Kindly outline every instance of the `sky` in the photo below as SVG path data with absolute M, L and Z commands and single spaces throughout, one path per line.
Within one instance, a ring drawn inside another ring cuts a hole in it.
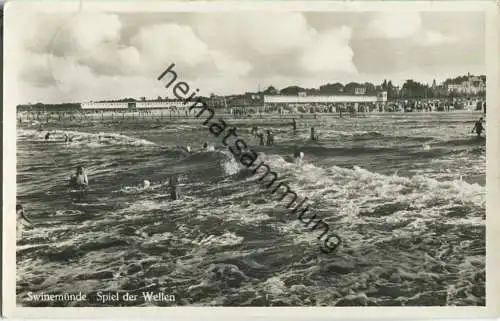
M 467 74 L 485 74 L 484 12 L 211 12 L 189 13 L 111 13 L 83 11 L 76 15 L 24 11 L 16 17 L 16 28 L 9 30 L 15 40 L 10 48 L 20 62 L 16 67 L 17 84 L 20 95 L 18 103 L 84 101 L 130 97 L 173 97 L 172 92 L 156 79 L 172 62 L 179 81 L 186 81 L 193 90 L 197 88 L 200 95 L 242 93 L 266 88 L 271 85 L 281 88 L 291 85 L 313 88 L 326 83 L 371 82 L 379 85 L 385 78 L 401 85 L 407 78 L 429 83 L 434 79 L 440 82 L 447 78 Z

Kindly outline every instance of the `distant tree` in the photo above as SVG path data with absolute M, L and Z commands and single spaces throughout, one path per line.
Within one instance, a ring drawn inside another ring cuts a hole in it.
M 366 94 L 371 95 L 375 95 L 377 93 L 376 86 L 371 83 L 367 82 L 364 85 L 364 86 L 366 89 Z
M 437 90 L 435 88 L 431 87 L 429 87 L 427 91 L 427 97 L 430 98 L 436 98 L 437 96 Z
M 144 97 L 140 97 L 141 102 L 142 101 L 146 101 L 146 97 L 142 96 Z
M 341 83 L 336 83 L 332 84 L 328 83 L 330 84 L 323 85 L 319 87 L 319 93 L 324 94 L 338 94 L 342 92 L 344 87 Z
M 309 89 L 305 89 L 307 95 L 316 95 L 320 94 L 320 91 L 318 89 L 314 88 L 307 88 Z
M 162 101 L 162 97 L 161 96 L 157 96 L 157 101 Z
M 281 94 L 288 95 L 298 95 L 299 92 L 301 92 L 305 91 L 305 89 L 301 87 L 297 86 L 290 86 L 283 88 L 280 92 Z
M 346 84 L 344 88 L 344 93 L 349 94 L 354 94 L 356 88 L 363 87 L 361 84 L 355 82 L 351 82 L 347 84 Z
M 427 94 L 428 88 L 428 86 L 412 80 L 408 80 L 403 84 L 402 89 L 404 89 L 404 94 L 401 96 L 404 98 L 425 98 Z
M 385 78 L 383 82 L 381 85 L 383 91 L 387 91 L 388 90 L 388 86 L 387 81 Z
M 451 78 L 447 79 L 443 82 L 444 85 L 457 84 L 462 84 L 463 82 L 468 80 L 468 76 L 466 75 L 462 76 L 459 76 L 455 78 Z
M 387 93 L 388 99 L 394 99 L 396 96 L 396 90 L 394 86 L 393 85 L 391 80 L 389 80 L 386 86 L 387 88 Z M 383 85 L 382 86 L 383 88 Z
M 266 90 L 265 89 L 263 93 L 267 95 L 273 95 L 277 94 L 277 90 L 273 85 L 269 86 Z

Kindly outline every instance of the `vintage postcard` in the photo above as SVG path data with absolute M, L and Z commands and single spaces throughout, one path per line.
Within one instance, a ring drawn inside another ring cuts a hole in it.
M 200 2 L 146 1 L 9 1 L 4 6 L 3 311 L 8 317 L 148 317 L 198 320 L 266 318 L 273 319 L 476 317 L 498 316 L 499 279 L 495 270 L 499 263 L 499 205 L 500 114 L 498 108 L 499 37 L 497 5 L 492 1 L 401 2 L 251 1 Z

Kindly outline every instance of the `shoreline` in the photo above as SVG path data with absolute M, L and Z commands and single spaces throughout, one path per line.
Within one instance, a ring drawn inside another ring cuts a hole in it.
M 55 115 L 27 120 L 25 114 L 21 121 L 17 118 L 16 130 L 22 129 L 29 130 L 51 131 L 58 130 L 69 130 L 89 132 L 108 132 L 111 128 L 113 132 L 120 133 L 132 130 L 161 130 L 167 126 L 182 125 L 198 125 L 202 128 L 206 117 L 184 116 L 171 117 L 164 115 L 130 113 L 126 114 L 109 113 L 90 114 L 83 117 L 66 115 L 62 117 Z M 215 114 L 213 119 L 222 119 L 230 126 L 237 126 L 241 128 L 250 128 L 254 125 L 284 127 L 291 126 L 292 119 L 296 120 L 298 129 L 313 126 L 320 128 L 324 120 L 353 121 L 360 119 L 374 119 L 387 118 L 388 122 L 401 118 L 439 117 L 456 115 L 469 116 L 472 123 L 476 118 L 485 115 L 480 111 L 452 111 L 450 112 L 378 112 L 350 114 L 343 114 L 343 117 L 336 113 L 296 114 L 281 115 L 274 113 L 255 115 L 248 117 L 238 117 L 228 114 Z
M 68 114 L 62 115 L 59 113 L 49 113 L 41 114 L 37 117 L 34 113 L 24 112 L 15 114 L 18 125 L 21 119 L 22 123 L 36 121 L 40 123 L 53 122 L 103 121 L 111 121 L 118 122 L 127 120 L 138 121 L 142 120 L 147 121 L 173 122 L 182 121 L 197 121 L 205 119 L 204 114 L 199 117 L 192 115 L 172 115 L 165 113 L 149 113 L 137 112 L 127 113 L 107 112 L 87 114 Z M 243 116 L 237 116 L 226 113 L 218 113 L 215 109 L 214 118 L 236 121 L 250 121 L 271 119 L 276 120 L 290 120 L 294 119 L 299 120 L 319 120 L 326 118 L 350 119 L 375 117 L 384 116 L 393 116 L 420 117 L 436 115 L 485 115 L 484 111 L 470 111 L 466 110 L 448 111 L 402 112 L 371 112 L 343 113 L 341 117 L 339 113 L 293 113 L 282 114 L 272 113 L 250 114 Z
M 106 131 L 112 128 L 116 132 L 138 129 L 145 130 L 149 130 L 162 129 L 170 125 L 198 125 L 203 128 L 204 114 L 198 118 L 194 116 L 188 117 L 185 116 L 173 117 L 154 115 L 120 114 L 119 118 L 114 113 L 101 114 L 92 114 L 85 117 L 80 117 L 76 116 L 71 118 L 67 115 L 59 119 L 57 115 L 50 118 L 39 117 L 39 120 L 22 118 L 21 122 L 17 119 L 16 131 L 20 129 L 49 131 L 54 130 L 83 130 L 89 132 Z M 227 114 L 215 114 L 215 118 L 224 120 L 229 125 L 233 125 L 242 128 L 250 128 L 254 125 L 267 126 L 265 125 L 284 126 L 290 126 L 293 118 L 297 121 L 298 128 L 312 126 L 310 125 L 321 127 L 321 124 L 326 120 L 336 119 L 340 121 L 353 121 L 360 119 L 387 117 L 388 122 L 402 117 L 407 118 L 415 117 L 450 116 L 457 115 L 470 116 L 472 122 L 476 118 L 485 115 L 480 111 L 457 111 L 453 112 L 387 112 L 359 113 L 355 115 L 344 115 L 340 118 L 338 114 L 313 114 L 289 114 L 285 115 L 271 114 L 265 114 L 248 117 L 237 117 Z

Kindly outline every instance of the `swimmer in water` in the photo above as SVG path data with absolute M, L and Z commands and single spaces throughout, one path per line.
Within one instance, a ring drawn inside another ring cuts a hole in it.
M 183 146 L 179 145 L 177 145 L 176 148 L 180 149 L 182 152 L 187 153 L 191 153 L 192 151 L 192 149 L 190 145 Z
M 294 156 L 294 157 L 296 164 L 301 165 L 303 161 L 304 155 L 304 154 L 305 153 L 301 152 L 296 151 L 293 156 Z
M 151 187 L 151 182 L 148 180 L 144 180 L 142 183 L 137 186 L 127 187 L 129 186 L 121 186 L 121 190 L 125 192 L 129 192 L 136 193 L 141 192 L 147 190 Z
M 180 197 L 180 189 L 178 185 L 179 183 L 178 175 L 172 175 L 169 181 L 170 193 L 172 200 L 178 200 Z
M 50 138 L 50 132 L 47 132 L 45 136 L 45 141 L 48 141 Z
M 32 222 L 26 217 L 23 206 L 20 204 L 16 204 L 16 230 L 18 237 L 22 237 L 23 230 L 23 226 L 27 224 L 32 227 Z
M 81 166 L 77 166 L 76 171 L 76 173 L 71 176 L 69 186 L 70 188 L 82 190 L 88 187 L 88 179 L 83 167 Z
M 208 142 L 204 142 L 203 146 L 203 150 L 206 151 L 207 151 L 209 147 Z
M 304 154 L 305 153 L 301 152 L 296 151 L 295 153 L 294 151 L 294 158 L 302 160 L 304 156 Z
M 16 204 L 16 216 L 18 221 L 25 223 L 32 224 L 31 220 L 27 218 L 24 211 L 24 206 L 23 208 L 22 204 Z
M 476 131 L 477 135 L 477 137 L 480 137 L 482 132 L 484 131 L 483 123 L 483 119 L 481 116 L 480 119 L 477 121 L 476 121 L 472 130 L 471 133 L 475 131 Z

